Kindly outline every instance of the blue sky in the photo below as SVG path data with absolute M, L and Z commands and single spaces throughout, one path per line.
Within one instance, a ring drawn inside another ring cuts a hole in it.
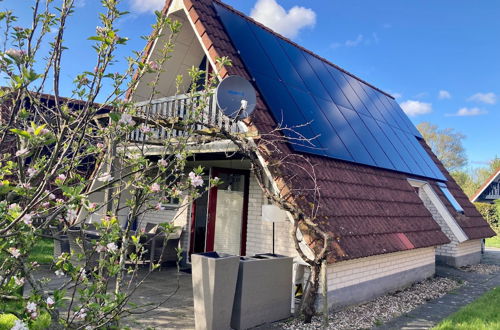
M 465 0 L 429 0 L 411 1 L 391 0 L 369 1 L 364 0 L 332 1 L 262 0 L 256 8 L 257 0 L 227 0 L 226 2 L 247 14 L 251 13 L 264 23 L 291 37 L 295 41 L 382 89 L 398 97 L 398 102 L 404 105 L 414 123 L 429 121 L 443 128 L 448 127 L 454 128 L 467 136 L 464 142 L 471 166 L 480 166 L 500 153 L 500 145 L 498 137 L 500 118 L 500 19 L 500 2 L 496 0 L 471 1 Z M 73 17 L 67 39 L 69 49 L 64 64 L 66 81 L 70 82 L 77 73 L 86 70 L 92 70 L 94 66 L 90 42 L 84 39 L 93 34 L 98 23 L 96 16 L 99 0 L 78 0 L 79 5 Z M 152 9 L 161 6 L 163 0 L 124 0 L 123 9 L 130 10 L 131 14 L 120 22 L 121 35 L 131 39 L 127 47 L 122 50 L 116 65 L 117 72 L 123 68 L 123 56 L 128 55 L 130 50 L 142 48 L 145 42 L 138 36 L 150 33 L 153 20 Z M 27 7 L 30 1 L 6 0 L 0 3 L 0 8 L 14 9 L 20 18 L 19 26 L 26 24 Z M 68 95 L 71 89 L 67 88 L 62 94 Z

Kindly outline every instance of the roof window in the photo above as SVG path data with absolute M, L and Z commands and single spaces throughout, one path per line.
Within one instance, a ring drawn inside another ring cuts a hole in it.
M 457 212 L 462 213 L 464 213 L 464 210 L 455 198 L 451 193 L 447 187 L 445 183 L 439 182 L 437 183 L 441 190 L 448 200 L 450 202 Z

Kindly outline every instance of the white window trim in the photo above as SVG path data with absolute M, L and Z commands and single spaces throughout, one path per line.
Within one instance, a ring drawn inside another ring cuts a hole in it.
M 431 201 L 454 235 L 460 243 L 469 240 L 469 239 L 465 233 L 448 210 L 442 201 L 428 182 L 419 180 L 412 179 L 408 179 L 408 182 L 414 187 L 420 188 L 424 191 Z

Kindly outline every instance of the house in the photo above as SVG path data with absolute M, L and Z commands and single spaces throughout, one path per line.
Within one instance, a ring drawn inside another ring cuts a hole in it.
M 495 201 L 500 199 L 500 169 L 499 169 L 489 177 L 486 181 L 470 199 L 474 203 L 478 202 L 487 203 L 494 203 Z
M 480 261 L 481 239 L 495 234 L 433 153 L 392 96 L 274 32 L 218 0 L 167 0 L 164 11 L 184 25 L 176 39 L 174 50 L 159 81 L 158 96 L 153 102 L 155 109 L 171 109 L 185 103 L 186 96 L 176 94 L 175 77 L 194 65 L 218 74 L 219 80 L 233 74 L 251 80 L 257 91 L 257 107 L 250 120 L 242 123 L 245 129 L 263 133 L 270 132 L 280 123 L 296 127 L 303 136 L 313 138 L 314 148 L 302 144 L 280 143 L 280 152 L 285 155 L 297 154 L 314 165 L 321 195 L 317 213 L 317 225 L 334 237 L 328 249 L 328 302 L 333 307 L 361 302 L 391 290 L 395 290 L 434 275 L 436 261 L 458 266 L 476 263 Z M 273 224 L 262 220 L 262 207 L 267 203 L 248 162 L 229 141 L 214 141 L 192 146 L 194 157 L 190 158 L 189 166 L 203 165 L 206 169 L 206 178 L 218 176 L 225 183 L 196 201 L 149 213 L 140 220 L 142 226 L 147 222 L 173 221 L 184 228 L 180 244 L 187 254 L 213 250 L 234 254 L 249 255 L 270 252 L 273 245 Z M 291 235 L 304 235 L 308 244 L 301 247 L 305 253 L 315 248 L 314 238 L 307 233 L 292 233 L 294 218 L 276 223 L 274 241 L 276 253 L 296 257 L 296 281 L 300 281 L 301 263 Z M 271 174 L 270 180 L 284 185 L 305 186 L 311 183 L 309 173 L 296 167 L 282 166 L 279 179 Z M 140 81 L 138 91 L 130 97 L 140 107 L 147 103 L 149 83 L 153 78 L 150 74 Z M 317 202 L 311 194 L 303 193 L 291 197 L 304 209 Z M 160 40 L 147 46 L 148 60 L 154 60 L 167 35 Z M 216 67 L 216 57 L 229 56 L 233 66 Z M 147 153 L 153 158 L 165 150 L 152 144 Z M 270 159 L 263 157 L 262 162 L 266 165 Z M 212 101 L 210 113 L 216 110 Z

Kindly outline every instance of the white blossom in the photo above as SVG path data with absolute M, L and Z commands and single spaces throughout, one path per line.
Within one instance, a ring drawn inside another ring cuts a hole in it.
M 37 309 L 37 304 L 34 302 L 28 302 L 27 307 L 26 305 L 26 310 L 30 313 L 35 312 Z
M 67 221 L 72 222 L 77 219 L 78 215 L 77 210 L 73 209 L 68 209 L 66 216 L 67 220 Z
M 57 270 L 56 269 L 55 274 L 57 277 L 61 277 L 64 276 L 64 272 L 61 270 Z
M 150 188 L 152 192 L 159 192 L 161 189 L 160 185 L 157 183 L 153 183 Z
M 16 285 L 19 286 L 23 286 L 25 281 L 25 279 L 23 277 L 19 278 L 16 276 L 13 277 Z
M 46 300 L 46 304 L 50 307 L 55 304 L 55 302 L 53 298 L 49 296 Z
M 33 215 L 31 214 L 26 214 L 22 217 L 22 221 L 27 225 L 31 225 L 32 223 L 32 219 Z
M 140 127 L 140 131 L 143 133 L 147 133 L 151 132 L 151 128 L 148 126 L 144 124 L 143 123 Z
M 81 308 L 75 315 L 75 318 L 82 320 L 86 318 L 87 315 L 86 310 L 85 308 Z
M 198 187 L 203 185 L 203 180 L 201 176 L 197 175 L 193 172 L 190 172 L 188 175 L 192 186 L 194 187 Z
M 34 168 L 30 167 L 29 169 L 28 167 L 27 173 L 29 177 L 31 177 L 35 176 L 38 172 L 38 170 Z
M 157 203 L 155 206 L 155 209 L 159 211 L 166 209 L 162 206 L 162 205 L 161 203 Z
M 158 161 L 158 165 L 163 167 L 167 167 L 168 166 L 168 162 L 164 159 L 163 158 L 159 160 Z
M 135 121 L 133 120 L 131 115 L 129 114 L 123 113 L 121 116 L 120 120 L 118 122 L 122 124 L 131 126 L 135 125 Z
M 25 323 L 21 320 L 17 319 L 16 321 L 15 319 L 14 326 L 10 329 L 13 330 L 29 330 L 29 329 Z
M 23 149 L 18 150 L 15 155 L 18 157 L 22 157 L 28 154 L 29 152 L 30 151 L 26 148 L 21 148 Z
M 21 254 L 19 249 L 15 248 L 16 247 L 12 247 L 8 249 L 9 253 L 15 258 L 17 259 Z
M 65 174 L 59 174 L 56 178 L 56 179 L 61 181 L 65 181 L 67 177 L 66 176 Z
M 108 172 L 106 172 L 102 174 L 102 176 L 97 179 L 98 181 L 103 182 L 108 182 L 114 179 L 113 178 Z
M 112 243 L 108 243 L 106 246 L 108 250 L 108 251 L 112 252 L 116 251 L 118 247 L 117 246 L 114 242 L 110 242 Z

